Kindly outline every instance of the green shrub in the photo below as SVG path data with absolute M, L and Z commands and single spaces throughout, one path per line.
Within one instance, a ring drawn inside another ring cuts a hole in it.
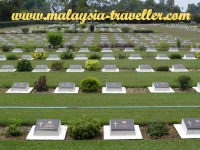
M 165 72 L 169 71 L 169 67 L 167 66 L 160 66 L 156 68 L 156 71 L 165 71 Z
M 24 51 L 25 52 L 30 52 L 34 50 L 34 49 L 38 47 L 35 45 L 28 44 L 24 44 L 20 46 Z
M 60 32 L 62 28 L 63 27 L 59 26 L 56 28 L 58 32 Z
M 84 92 L 97 92 L 100 86 L 100 81 L 98 79 L 91 77 L 87 78 L 85 78 L 85 79 L 81 81 L 81 88 L 83 91 Z
M 177 80 L 177 81 L 179 85 L 180 90 L 188 90 L 190 87 L 191 89 L 192 81 L 190 76 L 182 75 L 184 76 L 179 76 Z
M 101 125 L 99 120 L 93 119 L 86 118 L 82 119 L 76 119 L 72 121 L 68 124 L 69 129 L 69 133 L 72 138 L 77 139 L 90 139 L 95 137 L 100 134 Z
M 61 54 L 61 59 L 73 59 L 74 57 L 74 53 L 70 50 L 66 51 Z
M 95 28 L 93 24 L 91 24 L 90 27 L 90 32 L 94 32 L 94 28 Z
M 19 136 L 23 133 L 23 129 L 21 127 L 21 121 L 18 119 L 12 119 L 12 121 L 8 126 L 7 135 L 12 136 Z
M 154 33 L 154 31 L 152 30 L 134 30 L 134 33 Z
M 178 38 L 177 37 L 176 44 L 179 49 L 181 46 L 181 40 Z
M 100 52 L 101 51 L 101 47 L 99 46 L 93 46 L 89 47 L 89 50 L 95 52 Z
M 48 91 L 47 81 L 46 76 L 40 76 L 38 80 L 38 82 L 37 80 L 34 84 L 34 88 L 36 89 L 36 91 L 40 92 L 44 91 Z
M 7 56 L 7 60 L 17 60 L 18 58 L 16 55 L 12 54 Z
M 139 45 L 136 49 L 136 50 L 141 51 L 146 51 L 146 47 L 142 45 Z
M 34 52 L 32 53 L 32 57 L 35 59 L 43 59 L 45 56 L 45 52 L 43 51 L 37 51 L 39 52 Z
M 96 53 L 93 53 L 87 58 L 92 59 L 101 59 L 101 56 L 100 55 Z
M 200 58 L 200 52 L 196 52 L 195 55 L 196 58 Z
M 96 71 L 98 69 L 99 65 L 99 61 L 97 60 L 86 60 L 85 64 L 85 68 L 90 71 Z
M 2 45 L 1 48 L 3 52 L 9 52 L 9 51 L 11 47 L 12 46 L 6 45 Z
M 182 58 L 181 54 L 175 53 L 170 55 L 170 59 L 182 59 Z
M 164 123 L 152 123 L 148 124 L 147 128 L 147 132 L 149 136 L 157 138 L 168 135 L 169 133 L 168 129 Z
M 21 29 L 22 33 L 27 34 L 29 32 L 29 28 L 27 27 Z
M 30 61 L 25 59 L 23 59 L 19 61 L 17 65 L 17 71 L 22 72 L 28 71 L 32 71 L 32 65 Z
M 87 26 L 85 23 L 80 25 L 82 29 L 83 28 L 86 28 Z
M 123 33 L 129 33 L 130 32 L 130 28 L 128 27 L 122 27 L 121 29 Z
M 168 50 L 170 46 L 168 43 L 160 43 L 156 45 L 157 50 L 160 51 L 168 51 Z
M 64 66 L 64 62 L 62 61 L 56 61 L 51 64 L 51 68 L 57 70 L 61 70 Z
M 123 59 L 127 58 L 126 54 L 124 53 L 119 53 L 118 56 L 119 59 Z
M 63 42 L 63 33 L 61 32 L 48 32 L 47 35 L 48 42 L 55 48 L 56 46 L 60 46 Z

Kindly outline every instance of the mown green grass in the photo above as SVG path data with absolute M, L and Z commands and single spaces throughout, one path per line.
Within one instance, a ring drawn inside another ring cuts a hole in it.
M 181 149 L 190 150 L 199 150 L 200 144 L 199 140 L 198 139 L 195 139 L 191 140 L 128 140 L 108 141 L 96 140 L 68 141 L 0 141 L 0 144 L 1 150 L 8 150 L 13 149 L 13 150 L 17 149 L 24 150 L 33 150 L 37 149 L 60 150 L 66 149 L 71 150 L 119 150 L 125 149 L 144 150 L 183 150 Z
M 0 87 L 11 87 L 14 81 L 15 82 L 29 82 L 31 87 L 32 86 L 33 86 L 35 81 L 37 81 L 40 76 L 46 75 L 47 79 L 47 83 L 49 86 L 54 88 L 57 87 L 60 82 L 75 82 L 76 86 L 80 86 L 80 81 L 88 77 L 94 77 L 100 80 L 101 82 L 100 86 L 105 86 L 107 81 L 108 82 L 122 82 L 122 85 L 126 87 L 148 87 L 152 85 L 152 82 L 168 82 L 171 87 L 178 87 L 178 83 L 176 81 L 177 78 L 182 75 L 189 75 L 192 79 L 192 86 L 196 86 L 199 81 L 199 78 L 200 72 L 196 72 L 193 71 L 189 72 L 183 73 L 165 72 L 141 73 L 142 72 L 124 72 L 114 73 L 92 72 L 76 73 L 58 72 L 37 73 L 29 72 L 24 72 L 4 73 L 0 73 Z

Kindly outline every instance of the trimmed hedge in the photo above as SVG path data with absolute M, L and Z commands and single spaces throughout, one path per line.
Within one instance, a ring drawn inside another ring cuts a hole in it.
M 135 30 L 132 32 L 137 33 L 154 33 L 154 31 L 152 30 Z

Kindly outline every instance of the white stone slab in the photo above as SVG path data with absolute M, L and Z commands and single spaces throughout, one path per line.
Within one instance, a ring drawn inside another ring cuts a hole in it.
M 100 52 L 114 52 L 111 50 L 103 50 Z
M 199 93 L 200 93 L 200 89 L 197 87 L 193 87 L 193 89 L 194 89 Z
M 160 60 L 169 60 L 169 58 L 167 57 L 155 57 L 155 59 Z
M 182 70 L 184 69 L 176 70 L 175 70 L 171 68 L 168 69 L 172 72 L 190 72 L 186 69 Z
M 105 72 L 119 72 L 119 69 L 104 69 L 104 68 L 100 71 Z
M 171 86 L 169 91 L 155 91 L 153 87 L 148 87 L 149 91 L 152 93 L 175 93 L 173 89 L 172 90 Z
M 103 57 L 100 59 L 105 60 L 115 60 L 114 56 L 113 58 L 109 58 Z
M 180 124 L 174 124 L 174 126 L 177 131 L 182 139 L 188 139 L 192 138 L 190 139 L 195 138 L 200 138 L 200 134 L 188 134 L 190 135 L 186 134 L 186 133 L 182 127 L 182 125 Z
M 110 127 L 108 124 L 107 126 L 103 126 L 104 141 L 105 140 L 121 140 L 136 139 L 143 139 L 139 126 L 140 125 L 134 125 L 135 129 L 135 133 L 137 134 L 130 136 L 111 136 L 110 133 L 111 129 L 110 131 Z
M 35 69 L 31 72 L 50 72 L 50 69 L 47 69 L 47 71 L 39 71 L 37 68 L 35 71 Z M 42 70 L 42 69 L 41 68 L 41 70 Z
M 136 71 L 139 72 L 156 72 L 152 69 L 148 70 L 143 69 L 141 70 L 138 68 L 136 68 Z
M 117 93 L 122 94 L 120 93 L 125 94 L 126 92 L 126 88 L 124 87 L 122 87 L 122 91 L 107 91 L 107 88 L 106 87 L 102 87 L 102 93 L 105 93 L 116 94 L 114 93 L 119 94 Z
M 5 93 L 30 93 L 33 89 L 33 87 L 28 87 L 30 88 L 26 91 L 18 91 L 14 90 L 16 91 L 11 90 L 11 88 Z
M 128 59 L 133 60 L 139 60 L 144 58 L 141 57 L 128 57 Z
M 48 58 L 45 60 L 60 60 L 62 58 Z
M 194 57 L 195 58 L 190 57 L 192 58 L 188 57 L 182 57 L 182 59 L 187 60 L 194 60 L 198 59 Z
M 76 58 L 73 59 L 75 60 L 87 60 L 89 58 L 83 57 L 82 58 L 80 57 Z
M 0 69 L 0 72 L 14 72 L 18 69 L 15 69 L 7 71 L 4 69 Z
M 84 72 L 85 69 L 67 69 L 66 73 L 67 72 Z
M 27 140 L 64 140 L 66 135 L 68 126 L 61 125 L 61 129 L 60 134 L 59 136 L 34 136 L 34 133 L 35 125 L 33 126 L 32 127 L 26 139 Z
M 59 91 L 59 87 L 57 87 L 54 92 L 55 93 L 69 93 L 67 94 L 74 93 L 78 93 L 79 89 L 79 87 L 75 87 L 75 90 L 73 91 Z
M 7 59 L 5 58 L 1 58 L 0 61 L 5 61 Z

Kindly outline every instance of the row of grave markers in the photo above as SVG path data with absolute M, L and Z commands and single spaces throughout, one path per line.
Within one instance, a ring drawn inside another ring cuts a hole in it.
M 57 119 L 38 119 L 36 123 L 36 125 L 33 125 L 26 138 L 26 140 L 65 140 L 65 137 L 67 133 L 68 126 L 66 125 L 61 125 L 61 120 Z M 103 128 L 103 136 L 104 140 L 112 140 L 139 139 L 143 139 L 140 129 L 139 125 L 135 125 L 134 120 L 135 119 L 111 119 L 109 123 L 109 125 L 104 125 Z M 181 138 L 184 139 L 189 138 L 187 139 L 194 138 L 200 138 L 200 118 L 183 118 L 181 122 L 181 124 L 174 124 L 174 126 Z
M 134 69 L 138 72 L 155 72 L 153 68 L 148 64 L 140 64 L 138 68 Z M 189 72 L 183 64 L 176 64 L 172 65 L 172 68 L 168 69 L 172 72 Z M 119 72 L 119 69 L 115 67 L 117 66 L 113 64 L 107 64 L 109 65 L 104 65 L 104 69 L 103 67 L 101 71 L 104 72 Z M 66 72 L 83 72 L 86 70 L 82 68 L 82 65 L 70 65 Z M 51 68 L 50 70 L 47 65 L 36 65 L 32 72 L 50 72 Z M 14 67 L 14 65 L 2 65 L 0 68 L 0 72 L 14 72 L 17 70 Z
M 173 89 L 171 88 L 167 82 L 153 82 L 152 85 L 152 87 L 148 87 L 149 91 L 152 93 L 175 93 Z M 14 82 L 12 86 L 6 93 L 30 93 L 33 89 L 33 87 L 30 87 L 28 82 Z M 102 93 L 126 93 L 126 88 L 124 87 L 122 87 L 122 83 L 120 82 L 106 82 L 106 87 L 102 87 Z M 74 82 L 61 82 L 60 84 L 59 82 L 59 87 L 57 87 L 54 91 L 54 93 L 78 93 L 79 89 L 79 87 L 76 87 Z M 197 85 L 197 87 L 192 87 L 198 92 L 200 92 L 200 82 L 198 82 Z

